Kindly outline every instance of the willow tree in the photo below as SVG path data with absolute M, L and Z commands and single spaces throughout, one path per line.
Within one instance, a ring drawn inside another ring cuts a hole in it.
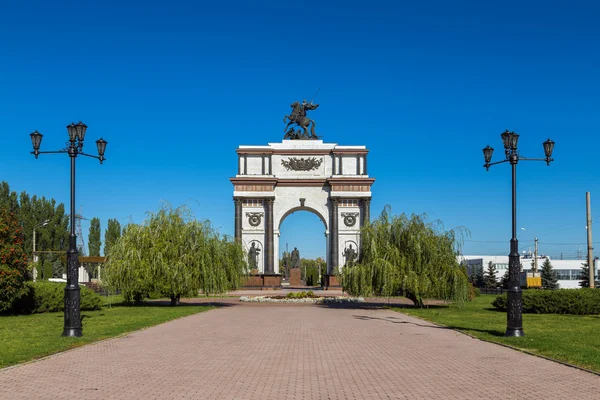
M 359 262 L 353 266 L 343 269 L 342 280 L 345 291 L 352 295 L 369 296 L 405 296 L 414 302 L 415 306 L 422 307 L 424 298 L 431 298 L 453 300 L 460 302 L 468 299 L 468 278 L 457 261 L 457 253 L 464 229 L 445 231 L 441 225 L 428 222 L 425 216 L 413 215 L 409 217 L 404 214 L 397 216 L 392 215 L 390 207 L 386 206 L 378 219 L 362 228 L 361 235 L 362 246 Z
M 188 208 L 184 206 L 174 209 L 165 204 L 157 213 L 150 213 L 143 225 L 129 224 L 121 236 L 110 249 L 104 277 L 109 288 L 121 290 L 126 300 L 140 302 L 148 293 L 157 293 L 170 298 L 173 305 L 177 305 L 181 297 L 194 296 L 201 291 L 205 295 L 225 292 L 239 287 L 242 277 L 247 269 L 243 250 L 241 244 L 221 235 L 212 228 L 209 222 L 196 221 Z

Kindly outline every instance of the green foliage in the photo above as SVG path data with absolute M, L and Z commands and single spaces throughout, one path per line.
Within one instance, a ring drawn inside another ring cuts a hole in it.
M 468 300 L 471 301 L 476 297 L 480 296 L 481 294 L 481 292 L 479 288 L 474 287 L 472 283 L 470 281 L 468 284 Z
M 300 292 L 292 292 L 287 294 L 285 298 L 296 299 L 311 298 L 315 298 L 317 297 L 314 293 L 313 291 L 304 291 Z
M 472 278 L 473 283 L 475 287 L 481 288 L 485 286 L 485 276 L 482 268 L 476 268 L 476 272 Z
M 509 270 L 507 269 L 501 280 L 501 287 L 504 289 L 508 289 L 509 283 Z
M 582 263 L 581 274 L 581 281 L 579 282 L 579 286 L 583 288 L 589 288 L 589 281 L 590 283 L 589 276 L 589 267 L 587 262 L 583 262 L 585 263 Z M 594 284 L 595 282 L 595 287 L 599 287 L 599 281 L 595 279 Z
M 54 199 L 39 198 L 35 195 L 31 197 L 24 191 L 19 195 L 15 192 L 11 192 L 8 183 L 4 182 L 0 182 L 0 206 L 5 205 L 11 211 L 15 213 L 23 230 L 23 243 L 26 253 L 30 259 L 33 258 L 33 230 L 36 226 L 36 250 L 44 252 L 51 251 L 66 251 L 68 246 L 69 226 L 69 218 L 62 203 L 58 204 Z M 46 253 L 40 253 L 40 260 L 43 262 L 46 257 Z M 45 226 L 37 226 L 46 220 L 50 222 Z
M 587 289 L 574 290 L 572 289 L 561 289 L 548 291 L 544 290 L 527 290 L 523 291 L 523 313 L 546 314 L 562 314 L 585 315 L 600 314 L 600 290 L 592 289 Z M 495 308 L 502 311 L 506 311 L 507 305 L 507 299 L 506 294 L 498 297 L 491 303 Z
M 52 262 L 47 258 L 43 261 L 42 268 L 42 275 L 39 275 L 40 279 L 47 280 L 52 277 L 53 267 Z
M 315 260 L 313 259 L 308 259 L 302 258 L 300 261 L 300 267 L 302 276 L 305 282 L 306 286 L 315 286 L 319 284 L 319 265 L 324 263 L 320 258 Z
M 14 211 L 11 211 L 7 208 L 0 208 L 0 312 L 11 309 L 14 303 L 23 293 L 25 288 L 24 284 L 28 276 L 27 256 L 23 248 L 23 230 L 19 223 Z
M 104 255 L 107 257 L 112 247 L 117 241 L 121 236 L 121 227 L 119 222 L 115 219 L 108 219 L 108 226 L 105 232 L 104 241 L 105 241 L 104 248 Z
M 36 282 L 27 282 L 25 291 L 21 298 L 16 302 L 13 312 L 21 314 L 27 314 L 64 311 L 64 307 L 65 283 L 60 283 L 44 281 L 38 281 Z M 95 292 L 84 286 L 80 286 L 80 309 L 84 311 L 87 310 L 99 310 L 102 305 L 102 299 Z
M 464 231 L 458 230 L 444 231 L 440 224 L 435 225 L 426 221 L 426 217 L 413 215 L 409 217 L 403 214 L 399 216 L 392 216 L 390 207 L 386 206 L 378 219 L 364 227 L 361 232 L 362 247 L 359 258 L 360 262 L 351 267 L 343 269 L 342 283 L 345 291 L 354 296 L 406 296 L 418 306 L 422 307 L 424 298 L 450 299 L 462 302 L 468 300 L 468 278 L 456 259 L 458 241 L 456 236 Z
M 228 237 L 222 236 L 212 228 L 209 222 L 201 222 L 194 220 L 189 209 L 184 206 L 174 209 L 165 204 L 157 213 L 149 213 L 144 225 L 128 224 L 122 237 L 112 246 L 103 277 L 104 283 L 113 290 L 121 290 L 126 301 L 139 302 L 150 293 L 156 293 L 171 298 L 173 304 L 177 304 L 179 297 L 195 296 L 200 290 L 206 295 L 226 292 L 240 287 L 242 277 L 247 271 L 246 257 L 242 245 Z
M 100 256 L 101 240 L 101 231 L 100 220 L 96 217 L 92 218 L 90 227 L 89 231 L 88 240 L 89 256 Z
M 555 271 L 552 268 L 550 260 L 546 258 L 542 266 L 541 273 L 542 289 L 559 289 L 558 278 Z
M 483 284 L 485 288 L 497 288 L 498 284 L 496 276 L 496 269 L 494 264 L 490 261 L 488 264 L 488 266 L 487 270 L 483 279 Z
M 62 278 L 62 274 L 67 272 L 66 271 L 66 267 L 65 263 L 63 263 L 60 257 L 56 256 L 55 256 L 54 260 L 52 263 L 52 277 L 57 278 Z

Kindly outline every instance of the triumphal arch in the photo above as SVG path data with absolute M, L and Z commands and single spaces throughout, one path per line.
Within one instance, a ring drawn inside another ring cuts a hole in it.
M 322 221 L 327 245 L 327 275 L 333 275 L 348 262 L 348 254 L 360 254 L 360 229 L 370 217 L 371 187 L 375 179 L 368 176 L 367 161 L 368 149 L 364 146 L 348 146 L 325 142 L 316 136 L 314 122 L 307 117 L 306 111 L 316 109 L 319 105 L 303 102 L 292 104 L 293 112 L 283 120 L 288 120 L 283 141 L 262 146 L 242 145 L 236 150 L 238 158 L 238 173 L 231 181 L 234 187 L 235 219 L 235 238 L 242 242 L 247 252 L 253 255 L 252 263 L 261 275 L 279 276 L 280 227 L 285 218 L 295 211 L 304 210 L 314 213 Z

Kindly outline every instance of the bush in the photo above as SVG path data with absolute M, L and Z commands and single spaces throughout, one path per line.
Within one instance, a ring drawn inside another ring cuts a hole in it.
M 37 282 L 27 282 L 25 294 L 17 301 L 14 310 L 15 313 L 27 314 L 64 311 L 64 291 L 66 284 L 51 282 L 39 281 Z M 80 309 L 83 311 L 100 310 L 102 303 L 102 299 L 90 289 L 84 286 L 80 286 Z
M 581 315 L 600 314 L 600 290 L 592 289 L 559 289 L 550 291 L 544 290 L 527 290 L 523 291 L 523 313 L 546 314 L 564 314 Z M 506 311 L 507 307 L 507 296 L 503 295 L 498 297 L 492 302 L 492 306 L 501 311 Z
M 0 312 L 12 310 L 15 302 L 23 295 L 28 272 L 27 259 L 23 246 L 23 230 L 14 212 L 11 212 L 5 208 L 0 208 Z
M 300 292 L 295 292 L 289 293 L 285 296 L 288 298 L 293 299 L 314 298 L 318 297 L 314 294 L 314 292 L 313 291 L 304 291 Z
M 479 288 L 474 287 L 473 283 L 469 283 L 469 289 L 468 296 L 468 300 L 471 301 L 476 297 L 480 296 L 481 294 L 481 292 Z

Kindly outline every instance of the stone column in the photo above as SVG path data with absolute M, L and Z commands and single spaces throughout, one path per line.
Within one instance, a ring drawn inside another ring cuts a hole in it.
M 274 198 L 268 198 L 264 200 L 265 204 L 265 236 L 266 234 L 265 243 L 265 268 L 264 272 L 267 274 L 274 274 L 274 242 L 273 212 L 273 208 Z
M 265 155 L 264 152 L 261 156 L 261 164 L 262 168 L 261 171 L 261 175 L 265 175 L 265 170 L 266 172 L 265 165 Z
M 367 168 L 367 155 L 365 154 L 363 158 L 363 175 L 368 175 Z
M 236 197 L 234 197 L 235 210 L 234 223 L 234 236 L 236 240 L 241 241 L 242 235 L 242 198 Z
M 338 173 L 339 175 L 343 175 L 343 157 L 341 153 L 339 156 L 339 168 Z
M 339 198 L 331 198 L 331 211 L 330 236 L 331 244 L 330 248 L 331 252 L 330 258 L 331 262 L 331 270 L 327 272 L 332 275 L 338 266 L 339 260 L 339 241 L 338 218 L 338 212 Z
M 269 175 L 273 175 L 272 168 L 272 155 L 269 155 L 268 159 L 269 167 L 268 172 L 269 170 Z
M 241 175 L 242 173 L 242 168 L 241 161 L 242 163 L 241 157 L 242 156 L 238 154 L 238 175 Z
M 247 159 L 248 155 L 246 154 L 244 154 L 244 175 L 247 175 L 248 173 L 247 163 Z
M 361 175 L 360 164 L 361 159 L 360 155 L 357 155 L 356 158 L 356 175 Z
M 362 200 L 362 224 L 360 225 L 364 226 L 366 222 L 370 222 L 370 203 L 371 199 L 370 198 L 366 198 Z

